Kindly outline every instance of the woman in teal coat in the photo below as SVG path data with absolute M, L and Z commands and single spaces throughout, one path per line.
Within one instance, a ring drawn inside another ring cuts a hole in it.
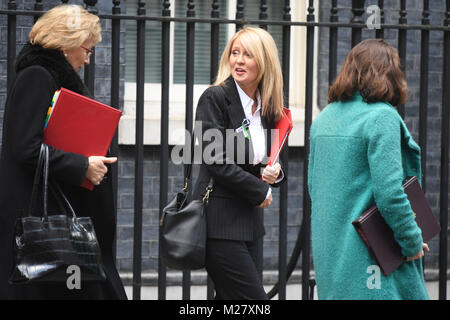
M 411 136 L 405 124 L 394 107 L 405 103 L 407 97 L 405 80 L 396 49 L 380 39 L 370 39 L 361 42 L 352 49 L 329 93 L 329 104 L 316 118 L 311 128 L 311 145 L 309 163 L 308 183 L 312 206 L 312 249 L 319 299 L 429 299 L 423 276 L 422 262 L 423 250 L 430 250 L 423 242 L 420 229 L 417 225 L 407 197 L 402 187 L 403 180 L 410 175 L 421 178 L 420 149 Z M 383 275 L 351 223 L 364 211 L 375 204 L 394 233 L 394 236 L 407 260 L 397 269 L 387 276 Z

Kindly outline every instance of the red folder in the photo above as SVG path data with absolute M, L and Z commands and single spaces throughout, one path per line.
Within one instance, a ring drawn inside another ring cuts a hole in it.
M 277 122 L 274 129 L 279 131 L 277 135 L 276 133 L 272 142 L 268 165 L 272 165 L 276 163 L 283 148 L 293 127 L 291 112 L 288 108 L 283 108 L 283 115 L 281 119 Z
M 44 130 L 44 142 L 58 149 L 83 155 L 87 157 L 92 156 L 105 156 L 107 152 L 117 127 L 122 112 L 116 109 L 89 98 L 83 96 L 61 87 L 61 90 L 51 110 L 48 121 Z M 85 179 L 81 186 L 92 191 L 94 186 L 89 180 Z

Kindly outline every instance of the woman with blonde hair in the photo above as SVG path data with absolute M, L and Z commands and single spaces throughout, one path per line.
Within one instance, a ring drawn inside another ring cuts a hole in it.
M 117 160 L 116 158 L 95 156 L 86 157 L 49 146 L 49 180 L 57 182 L 69 200 L 78 215 L 92 217 L 100 247 L 106 279 L 104 282 L 88 283 L 81 282 L 81 289 L 69 289 L 66 283 L 13 285 L 8 283 L 8 278 L 13 262 L 13 234 L 15 220 L 26 212 L 29 206 L 34 173 L 43 139 L 43 132 L 46 115 L 55 91 L 62 87 L 86 96 L 90 94 L 77 73 L 83 65 L 89 64 L 93 46 L 101 40 L 101 30 L 99 18 L 77 5 L 60 5 L 48 11 L 35 23 L 29 35 L 29 41 L 23 48 L 16 59 L 16 78 L 9 89 L 5 108 L 0 166 L 0 257 L 0 299 L 126 299 L 126 295 L 113 259 L 113 240 L 115 232 L 114 202 L 111 178 L 103 179 L 109 176 L 108 166 Z M 52 214 L 60 212 L 57 199 L 49 192 L 48 197 L 48 213 Z M 86 177 L 96 186 L 92 192 L 79 186 Z
M 222 55 L 216 82 L 203 93 L 199 100 L 196 113 L 196 121 L 200 121 L 203 134 L 207 131 L 220 133 L 220 138 L 212 141 L 202 141 L 203 151 L 203 158 L 193 197 L 200 199 L 212 176 L 215 183 L 206 208 L 207 227 L 206 269 L 214 283 L 216 291 L 216 299 L 268 299 L 263 287 L 261 276 L 262 271 L 261 252 L 258 242 L 264 234 L 263 215 L 261 208 L 268 207 L 272 201 L 271 186 L 277 186 L 285 180 L 279 163 L 267 167 L 267 155 L 271 145 L 271 135 L 265 132 L 274 128 L 275 122 L 281 118 L 283 105 L 283 80 L 276 45 L 270 34 L 263 29 L 247 27 L 237 32 L 228 43 Z M 213 145 L 215 153 L 209 157 L 208 152 Z

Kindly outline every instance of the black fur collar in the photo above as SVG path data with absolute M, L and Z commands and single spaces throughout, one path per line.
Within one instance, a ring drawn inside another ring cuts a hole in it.
M 16 73 L 17 73 L 27 67 L 37 65 L 41 66 L 47 70 L 53 77 L 57 85 L 86 96 L 89 95 L 88 91 L 78 74 L 59 50 L 47 49 L 39 45 L 31 45 L 30 43 L 26 43 L 16 59 Z

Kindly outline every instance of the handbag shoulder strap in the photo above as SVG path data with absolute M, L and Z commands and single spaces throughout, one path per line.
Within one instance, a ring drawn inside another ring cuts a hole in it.
M 184 185 L 183 189 L 185 193 L 186 191 L 187 193 L 189 185 L 189 181 L 191 178 L 192 169 L 192 165 L 194 157 L 195 143 L 195 130 L 191 135 L 190 152 L 190 156 L 189 163 L 185 164 L 184 165 Z
M 195 142 L 195 131 L 194 131 L 191 136 L 191 142 L 190 147 L 191 151 L 190 155 L 191 155 L 189 163 L 185 164 L 184 171 L 184 184 L 183 191 L 187 193 L 188 191 L 189 182 L 191 178 L 192 169 L 192 165 L 194 160 Z M 214 179 L 215 178 L 211 176 L 207 187 L 205 196 L 204 198 L 203 198 L 205 202 L 205 197 L 207 201 L 209 196 L 209 193 L 213 191 Z M 206 193 L 208 196 L 206 197 Z

